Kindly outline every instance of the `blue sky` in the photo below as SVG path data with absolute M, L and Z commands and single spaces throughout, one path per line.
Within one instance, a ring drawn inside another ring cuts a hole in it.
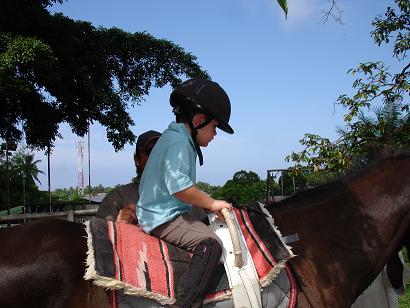
M 339 4 L 343 12 L 344 26 L 330 21 L 324 25 L 321 20 L 322 12 L 330 7 L 330 0 L 288 0 L 289 12 L 287 20 L 275 0 L 209 0 L 205 1 L 173 0 L 116 0 L 70 0 L 62 5 L 55 5 L 49 10 L 59 12 L 73 19 L 90 21 L 94 26 L 117 27 L 130 32 L 145 31 L 156 37 L 170 40 L 197 56 L 199 64 L 224 88 L 230 97 L 232 106 L 231 125 L 235 130 L 235 135 L 228 135 L 220 131 L 214 141 L 204 151 L 204 166 L 197 168 L 197 179 L 215 185 L 223 185 L 238 170 L 253 170 L 266 179 L 266 169 L 284 168 L 290 165 L 283 159 L 292 151 L 302 150 L 299 141 L 305 133 L 315 133 L 332 139 L 336 139 L 336 128 L 342 125 L 343 108 L 334 105 L 339 95 L 352 93 L 353 77 L 346 72 L 364 61 L 382 60 L 391 65 L 395 65 L 390 47 L 377 47 L 370 38 L 371 22 L 376 15 L 382 15 L 393 1 L 375 0 L 340 0 Z M 124 150 L 116 153 L 105 137 L 105 130 L 96 124 L 91 127 L 91 185 L 112 186 L 129 182 L 135 174 L 132 158 L 133 146 L 128 144 Z M 136 123 L 132 130 L 137 135 L 149 129 L 163 131 L 173 118 L 168 101 L 171 87 L 153 89 L 142 104 L 128 109 Z M 64 139 L 57 140 L 51 159 L 51 189 L 77 186 L 77 155 L 74 143 L 78 138 L 71 133 L 69 127 L 63 124 L 60 129 Z M 47 172 L 47 158 L 39 151 L 35 158 L 41 160 L 40 169 Z M 84 179 L 88 183 L 88 156 L 84 155 Z M 47 189 L 47 175 L 40 177 L 42 189 Z

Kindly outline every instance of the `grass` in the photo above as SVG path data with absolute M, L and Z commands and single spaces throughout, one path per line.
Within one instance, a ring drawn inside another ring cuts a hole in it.
M 405 294 L 401 296 L 399 296 L 399 307 L 402 308 L 410 308 L 410 283 L 409 281 L 406 285 L 405 290 Z M 403 255 L 404 259 L 408 266 L 410 266 L 409 259 L 409 255 L 407 250 L 405 249 L 403 249 Z
M 406 284 L 405 294 L 403 296 L 399 296 L 399 307 L 402 308 L 410 308 L 410 282 Z

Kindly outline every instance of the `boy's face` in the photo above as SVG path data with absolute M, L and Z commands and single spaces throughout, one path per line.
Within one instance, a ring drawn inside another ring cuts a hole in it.
M 214 118 L 211 122 L 204 127 L 200 129 L 198 129 L 198 133 L 196 138 L 199 146 L 203 147 L 207 147 L 208 145 L 213 139 L 216 135 L 216 129 L 218 125 L 218 120 L 217 122 Z M 198 123 L 193 123 L 195 127 L 196 126 L 200 125 L 202 122 L 206 120 L 207 116 L 203 114 L 199 114 L 194 117 L 194 121 Z

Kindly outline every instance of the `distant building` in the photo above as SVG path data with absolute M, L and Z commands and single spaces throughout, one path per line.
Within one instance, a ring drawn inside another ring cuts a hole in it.
M 104 198 L 107 194 L 108 193 L 99 193 L 99 194 L 88 196 L 90 195 L 85 195 L 81 197 L 83 200 L 90 201 L 88 202 L 91 203 L 86 205 L 86 209 L 98 209 L 99 206 Z

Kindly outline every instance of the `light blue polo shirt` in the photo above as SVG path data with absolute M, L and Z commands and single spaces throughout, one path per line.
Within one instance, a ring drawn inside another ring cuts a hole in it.
M 191 137 L 185 125 L 181 123 L 172 122 L 164 132 L 157 142 L 150 155 L 144 170 L 141 180 L 139 190 L 140 198 L 138 202 L 137 213 L 137 217 L 140 225 L 144 231 L 148 233 L 157 227 L 188 211 L 192 206 L 187 204 L 176 198 L 173 194 L 193 186 L 196 182 L 196 158 L 197 154 Z

